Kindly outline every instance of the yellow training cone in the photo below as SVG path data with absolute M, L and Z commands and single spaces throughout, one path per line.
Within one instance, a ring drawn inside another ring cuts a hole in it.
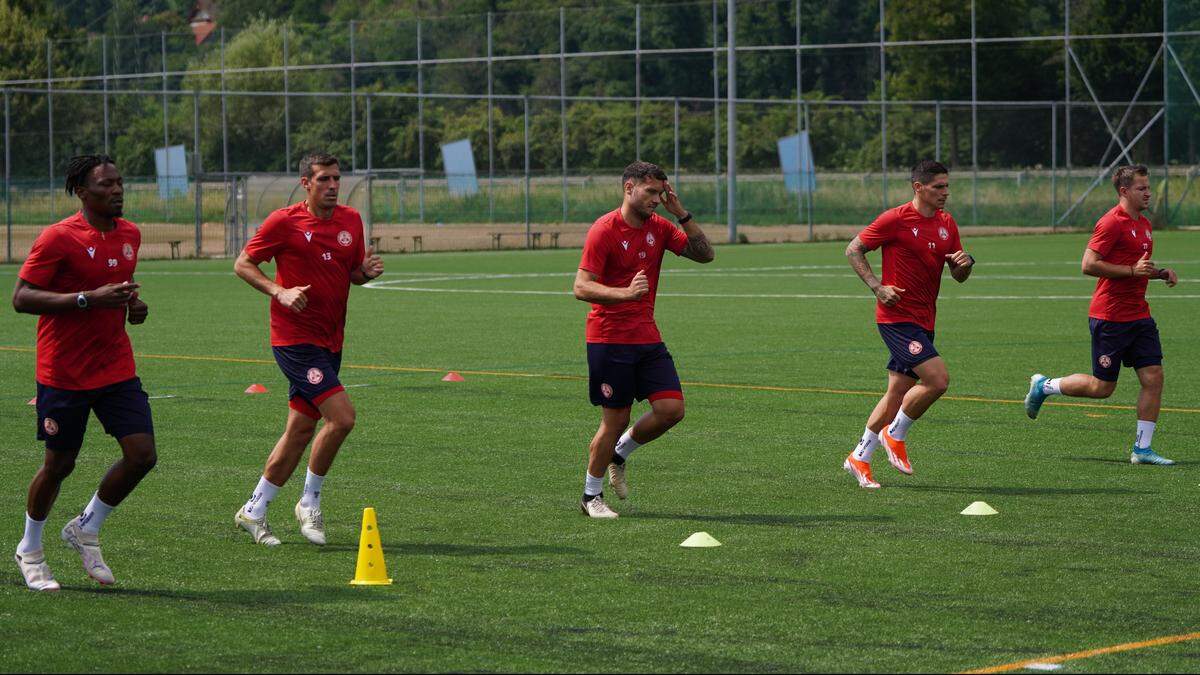
M 349 584 L 354 585 L 392 585 L 392 579 L 388 578 L 374 509 L 369 507 L 364 509 L 355 577 Z
M 996 510 L 985 502 L 981 501 L 976 501 L 971 504 L 961 512 L 961 515 L 971 515 L 978 516 L 995 515 L 999 513 Z
M 716 547 L 722 544 L 706 532 L 697 532 L 690 536 L 679 545 L 682 547 L 696 548 L 705 547 Z

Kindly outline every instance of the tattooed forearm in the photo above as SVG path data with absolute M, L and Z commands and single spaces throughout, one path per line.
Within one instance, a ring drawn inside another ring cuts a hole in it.
M 715 253 L 705 234 L 700 233 L 688 237 L 686 246 L 680 255 L 700 263 L 707 263 L 712 261 L 715 257 Z
M 850 243 L 846 250 L 846 255 L 852 268 L 868 287 L 873 291 L 880 287 L 881 283 L 875 275 L 865 255 L 865 250 L 860 240 L 856 236 Z

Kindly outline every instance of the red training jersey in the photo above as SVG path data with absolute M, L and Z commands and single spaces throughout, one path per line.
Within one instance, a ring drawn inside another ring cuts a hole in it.
M 43 385 L 70 390 L 92 390 L 131 379 L 136 375 L 131 344 L 125 329 L 126 307 L 109 309 L 93 308 L 41 315 L 38 320 L 36 380 Z M 141 240 L 140 231 L 131 221 L 115 218 L 116 228 L 104 233 L 90 225 L 80 212 L 41 231 L 19 273 L 19 278 L 44 290 L 75 294 L 96 289 L 104 285 L 132 281 Z
M 666 251 L 679 255 L 687 245 L 687 234 L 662 217 L 654 214 L 639 228 L 630 227 L 617 209 L 599 218 L 588 231 L 579 268 L 597 275 L 599 283 L 612 287 L 627 287 L 638 271 L 644 271 L 649 284 L 649 292 L 637 300 L 607 305 L 594 304 L 587 317 L 586 341 L 590 343 L 651 344 L 663 341 L 653 318 L 654 305 L 662 262 Z
M 1087 247 L 1097 253 L 1105 262 L 1125 266 L 1134 266 L 1144 254 L 1153 253 L 1152 230 L 1150 221 L 1141 214 L 1135 220 L 1119 204 L 1099 219 Z M 1089 317 L 1108 321 L 1127 322 L 1151 317 L 1146 298 L 1146 291 L 1149 281 L 1148 277 L 1129 277 L 1116 279 L 1106 278 L 1098 279 L 1089 310 Z
M 873 223 L 859 233 L 858 238 L 870 250 L 882 246 L 882 284 L 905 289 L 900 295 L 900 301 L 890 308 L 877 301 L 876 323 L 914 323 L 929 331 L 935 328 L 936 306 L 943 269 L 947 262 L 946 255 L 963 249 L 957 225 L 949 213 L 939 209 L 932 217 L 923 217 L 910 202 L 881 213 Z
M 360 214 L 353 208 L 337 205 L 329 219 L 319 219 L 308 210 L 305 201 L 272 212 L 244 248 L 246 253 L 256 264 L 276 259 L 276 283 L 285 288 L 312 286 L 305 293 L 308 303 L 303 311 L 295 312 L 274 301 L 270 302 L 270 330 L 272 346 L 311 344 L 336 352 L 342 351 L 347 303 L 353 270 L 360 269 L 365 257 L 364 230 Z

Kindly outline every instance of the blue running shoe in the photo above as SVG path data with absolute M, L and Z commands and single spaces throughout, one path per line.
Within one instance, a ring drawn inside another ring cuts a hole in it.
M 1175 461 L 1162 457 L 1149 448 L 1144 449 L 1140 449 L 1134 446 L 1132 450 L 1130 460 L 1132 464 L 1148 464 L 1166 466 L 1177 464 Z
M 1041 374 L 1036 374 L 1031 377 L 1031 382 L 1029 390 L 1024 400 L 1024 404 L 1026 412 L 1029 418 L 1036 419 L 1040 409 L 1047 396 L 1043 390 L 1043 384 L 1050 379 Z

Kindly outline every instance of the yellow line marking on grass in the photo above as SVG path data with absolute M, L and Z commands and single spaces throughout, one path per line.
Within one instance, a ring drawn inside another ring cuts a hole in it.
M 1023 669 L 1034 663 L 1057 663 L 1146 648 L 1191 641 L 1200 639 L 1200 632 L 1161 637 L 1143 641 L 1126 643 L 1100 648 L 1047 657 L 1043 657 L 990 667 L 965 671 L 964 674 L 979 674 L 1009 672 Z
M 692 387 L 787 393 L 803 393 L 879 397 L 882 391 L 852 390 L 832 388 L 684 381 L 680 384 Z M 135 354 L 138 359 L 252 364 L 257 365 L 276 365 L 275 361 L 265 359 L 196 355 L 152 354 Z M 575 381 L 585 381 L 588 377 L 580 375 L 481 370 L 456 370 L 460 374 L 465 375 Z M 444 368 L 343 364 L 344 369 L 384 372 L 420 373 L 444 373 L 450 369 Z M 1129 411 L 1136 410 L 1135 406 L 1093 403 L 1059 402 L 1045 402 L 1048 406 Z M 1023 399 L 1002 399 L 977 396 L 966 396 L 946 395 L 941 400 L 998 404 L 1023 404 Z M 1200 408 L 1161 407 L 1160 412 L 1170 412 L 1200 414 Z M 0 352 L 35 353 L 35 348 L 0 346 Z

